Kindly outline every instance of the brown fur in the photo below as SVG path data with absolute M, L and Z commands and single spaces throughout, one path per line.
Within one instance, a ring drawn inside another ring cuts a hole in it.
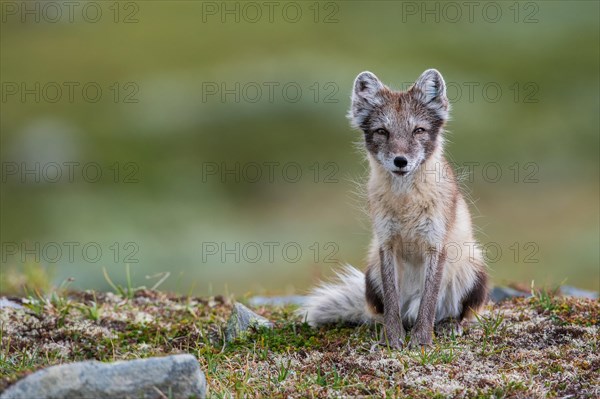
M 443 156 L 444 126 L 448 119 L 449 105 L 442 76 L 435 69 L 424 72 L 407 92 L 396 92 L 386 87 L 371 72 L 363 72 L 356 78 L 349 115 L 353 126 L 362 130 L 371 171 L 368 184 L 368 201 L 374 232 L 367 261 L 368 268 L 365 274 L 348 265 L 340 274 L 336 283 L 324 284 L 315 289 L 300 312 L 314 326 L 335 322 L 363 323 L 375 320 L 383 322 L 382 343 L 397 348 L 404 344 L 405 330 L 412 327 L 410 345 L 431 345 L 434 324 L 471 317 L 485 303 L 487 296 L 487 276 L 481 249 L 475 245 L 470 214 L 455 177 Z M 457 246 L 453 257 L 449 245 Z
M 431 74 L 428 78 L 436 81 L 435 89 L 428 100 L 423 86 L 428 83 L 418 82 L 406 92 L 395 92 L 375 81 L 374 75 L 365 77 L 366 85 L 362 83 L 356 87 L 364 92 L 355 92 L 353 99 L 354 124 L 363 130 L 372 173 L 368 185 L 368 201 L 375 232 L 368 261 L 369 267 L 366 274 L 366 301 L 371 312 L 383 315 L 387 341 L 393 340 L 393 346 L 399 346 L 403 340 L 405 327 L 412 327 L 412 344 L 430 345 L 437 310 L 445 307 L 439 303 L 441 287 L 444 283 L 445 298 L 454 303 L 448 305 L 448 317 L 462 320 L 472 314 L 466 308 L 476 310 L 484 303 L 487 293 L 487 277 L 480 252 L 476 252 L 472 260 L 463 256 L 458 263 L 448 265 L 445 248 L 447 244 L 474 242 L 470 218 L 465 201 L 461 194 L 454 174 L 443 156 L 443 128 L 447 119 L 448 104 L 441 75 Z M 392 162 L 387 161 L 401 155 L 412 161 L 412 169 L 405 173 L 396 172 Z M 418 312 L 409 305 L 404 316 L 402 310 L 403 304 L 412 300 L 419 301 Z M 469 286 L 453 290 L 452 284 L 460 284 L 464 281 Z M 407 283 L 403 284 L 402 277 L 403 273 L 412 273 L 406 276 Z M 403 319 L 404 323 L 399 326 L 397 321 Z M 407 287 L 409 279 L 415 280 Z

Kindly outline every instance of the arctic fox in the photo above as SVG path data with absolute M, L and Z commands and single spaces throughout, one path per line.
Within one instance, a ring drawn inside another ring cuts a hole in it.
M 365 274 L 349 265 L 338 276 L 338 281 L 320 286 L 312 291 L 300 312 L 311 325 L 316 326 L 335 322 L 368 323 L 375 321 L 383 323 L 381 343 L 396 348 L 404 346 L 406 329 L 411 329 L 410 346 L 432 345 L 434 323 L 443 322 L 459 333 L 464 320 L 472 317 L 487 301 L 487 272 L 482 253 L 473 236 L 471 217 L 455 176 L 443 155 L 444 131 L 450 108 L 443 77 L 436 69 L 425 71 L 407 91 L 394 91 L 387 87 L 372 72 L 362 72 L 355 79 L 348 116 L 353 127 L 362 130 L 370 168 L 368 187 L 368 204 L 373 226 L 373 235 Z

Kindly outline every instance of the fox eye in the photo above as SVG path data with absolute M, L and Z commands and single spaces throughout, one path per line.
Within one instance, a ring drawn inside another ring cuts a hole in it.
M 385 136 L 385 137 L 389 137 L 389 133 L 386 129 L 380 128 L 374 131 L 375 134 L 379 134 Z
M 418 134 L 426 132 L 424 131 L 426 130 L 420 127 L 413 129 L 413 134 Z

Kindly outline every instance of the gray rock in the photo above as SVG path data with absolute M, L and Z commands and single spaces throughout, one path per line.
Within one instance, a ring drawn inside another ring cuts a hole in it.
M 242 304 L 236 302 L 234 305 L 233 311 L 228 321 L 225 336 L 226 342 L 231 342 L 237 338 L 246 334 L 251 328 L 263 327 L 272 328 L 274 324 L 267 319 L 255 313 Z
M 29 399 L 33 398 L 56 399 L 62 398 L 77 399 L 129 399 L 190 398 L 204 398 L 206 393 L 206 380 L 195 357 L 188 354 L 108 363 L 94 361 L 87 361 L 54 366 L 33 373 L 11 386 L 1 395 L 0 399 Z
M 521 291 L 509 287 L 495 286 L 491 291 L 489 295 L 490 300 L 496 303 L 512 298 L 517 297 L 527 297 L 531 294 Z
M 598 292 L 580 289 L 572 286 L 561 286 L 560 291 L 563 296 L 567 296 L 579 298 L 598 299 L 599 297 Z
M 306 296 L 294 295 L 287 296 L 277 296 L 273 297 L 259 296 L 255 296 L 249 299 L 248 302 L 251 306 L 255 307 L 262 306 L 275 306 L 298 305 L 303 305 L 306 300 Z
M 23 306 L 19 304 L 4 297 L 0 297 L 0 308 L 12 308 L 19 309 L 23 308 Z

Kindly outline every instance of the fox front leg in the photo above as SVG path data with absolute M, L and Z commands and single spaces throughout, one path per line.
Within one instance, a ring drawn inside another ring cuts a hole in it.
M 399 349 L 404 345 L 405 331 L 402 322 L 400 306 L 398 266 L 399 259 L 395 255 L 391 248 L 382 248 L 380 251 L 380 262 L 383 293 L 384 321 L 384 325 L 380 342 L 381 345 Z
M 432 346 L 433 332 L 437 305 L 445 258 L 445 252 L 429 251 L 425 258 L 426 274 L 423 294 L 420 303 L 416 322 L 412 329 L 410 343 L 410 347 Z

